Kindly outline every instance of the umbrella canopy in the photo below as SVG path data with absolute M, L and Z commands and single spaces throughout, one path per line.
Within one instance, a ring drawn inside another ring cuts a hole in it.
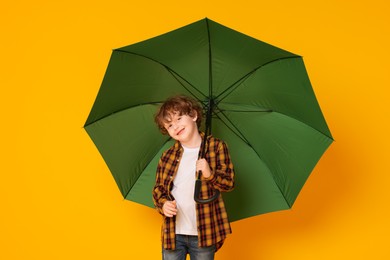
M 211 103 L 211 131 L 213 135 L 223 140 L 228 144 L 236 174 L 236 189 L 232 192 L 223 194 L 230 220 L 233 221 L 264 213 L 291 208 L 305 182 L 318 161 L 333 140 L 311 86 L 302 57 L 245 35 L 208 19 L 204 19 L 197 22 L 148 40 L 114 50 L 97 97 L 84 127 L 106 162 L 124 198 L 154 208 L 151 193 L 154 185 L 156 167 L 161 154 L 173 144 L 173 140 L 160 133 L 153 119 L 159 105 L 169 97 L 176 94 L 192 95 L 203 104 L 206 111 Z

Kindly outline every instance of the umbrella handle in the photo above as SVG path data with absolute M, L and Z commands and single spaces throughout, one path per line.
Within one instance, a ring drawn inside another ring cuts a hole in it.
M 210 93 L 210 97 L 208 101 L 207 111 L 206 118 L 206 126 L 205 133 L 204 137 L 202 141 L 202 145 L 201 158 L 204 158 L 206 151 L 206 141 L 211 131 L 211 122 L 212 114 L 215 103 L 214 104 L 215 100 L 212 98 L 211 91 Z M 199 204 L 205 204 L 210 203 L 219 198 L 220 192 L 219 190 L 215 189 L 215 192 L 213 196 L 207 199 L 201 199 L 200 197 L 200 193 L 202 182 L 200 179 L 201 174 L 202 175 L 201 171 L 198 171 L 198 178 L 196 179 L 194 195 L 194 200 Z
M 200 179 L 197 179 L 195 185 L 194 199 L 197 203 L 201 204 L 205 204 L 210 203 L 214 201 L 219 197 L 220 193 L 220 191 L 219 190 L 215 190 L 215 192 L 213 196 L 207 199 L 201 199 L 200 197 L 200 193 L 202 182 Z

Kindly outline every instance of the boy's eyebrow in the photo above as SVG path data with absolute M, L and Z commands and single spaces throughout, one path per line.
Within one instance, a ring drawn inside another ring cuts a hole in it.
M 172 122 L 172 116 L 168 116 L 168 114 L 166 117 L 162 118 L 162 122 L 164 125 L 168 124 Z
M 183 116 L 184 113 L 177 111 L 171 110 L 166 112 L 164 117 L 162 118 L 162 122 L 164 125 L 167 124 L 171 123 L 173 121 L 173 117 L 175 116 L 179 117 Z
M 167 120 L 163 120 L 163 124 L 168 124 L 172 122 L 172 120 L 165 119 Z

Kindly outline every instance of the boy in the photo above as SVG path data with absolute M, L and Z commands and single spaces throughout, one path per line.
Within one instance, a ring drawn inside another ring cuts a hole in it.
M 214 254 L 222 245 L 227 235 L 231 233 L 231 228 L 228 219 L 223 200 L 221 195 L 213 202 L 206 204 L 199 204 L 194 201 L 194 189 L 197 171 L 202 171 L 201 181 L 202 179 L 201 196 L 203 200 L 211 196 L 216 189 L 223 192 L 231 191 L 234 186 L 234 170 L 226 144 L 222 141 L 211 136 L 207 136 L 205 158 L 199 158 L 204 133 L 198 131 L 202 118 L 202 106 L 195 100 L 186 96 L 175 96 L 167 100 L 160 108 L 155 117 L 155 121 L 163 134 L 168 134 L 176 141 L 174 145 L 162 154 L 157 168 L 155 185 L 153 191 L 153 199 L 157 210 L 163 217 L 162 234 L 163 260 L 181 259 L 185 260 L 188 253 L 192 260 L 205 260 L 214 259 Z

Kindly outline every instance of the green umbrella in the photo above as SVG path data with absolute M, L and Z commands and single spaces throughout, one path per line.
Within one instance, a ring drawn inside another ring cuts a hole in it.
M 208 109 L 211 103 L 211 131 L 213 135 L 223 140 L 228 144 L 236 174 L 236 186 L 234 191 L 223 194 L 230 220 L 234 221 L 264 213 L 291 208 L 305 182 L 318 161 L 333 140 L 311 86 L 302 57 L 250 37 L 208 19 L 204 19 L 154 38 L 114 50 L 97 97 L 84 127 L 106 162 L 124 198 L 154 208 L 151 194 L 155 180 L 155 172 L 160 155 L 173 144 L 173 140 L 161 134 L 153 121 L 153 117 L 158 107 L 167 97 L 177 94 L 183 94 L 195 97 Z

